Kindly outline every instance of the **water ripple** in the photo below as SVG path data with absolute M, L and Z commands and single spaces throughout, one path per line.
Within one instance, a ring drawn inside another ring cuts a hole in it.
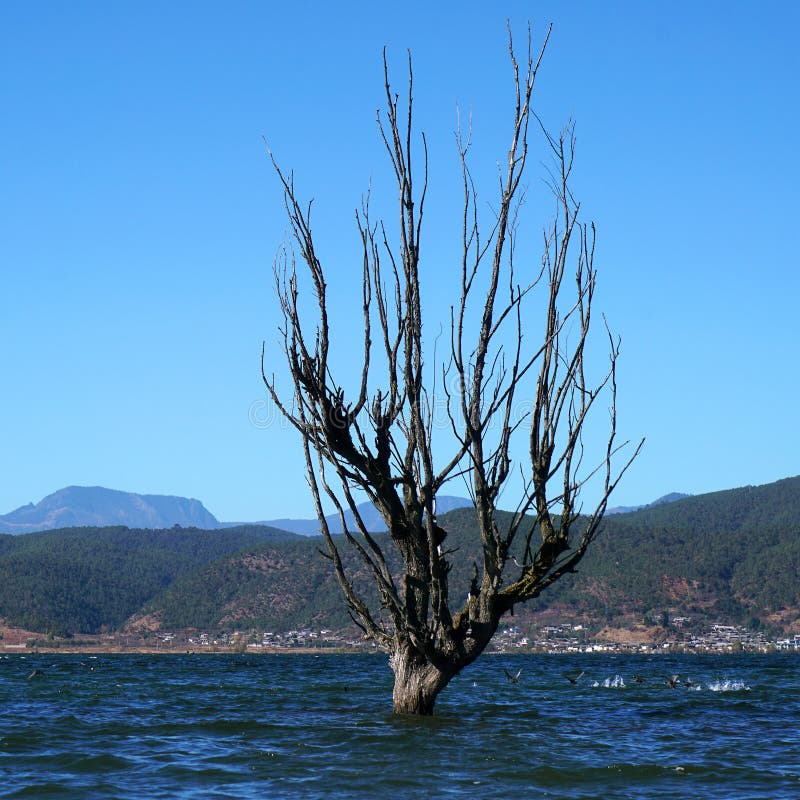
M 515 795 L 562 800 L 663 800 L 692 797 L 714 800 L 795 800 L 800 794 L 800 743 L 795 733 L 800 704 L 795 657 L 627 657 L 486 656 L 458 678 L 441 697 L 433 719 L 404 718 L 390 714 L 391 676 L 384 658 L 372 656 L 122 656 L 97 658 L 28 655 L 5 658 L 0 676 L 0 775 L 0 797 L 71 800 L 225 798 L 241 800 L 299 798 L 505 798 Z M 520 684 L 507 683 L 503 670 L 521 670 Z M 573 685 L 563 675 L 586 673 Z M 676 674 L 681 680 L 671 687 L 665 681 Z

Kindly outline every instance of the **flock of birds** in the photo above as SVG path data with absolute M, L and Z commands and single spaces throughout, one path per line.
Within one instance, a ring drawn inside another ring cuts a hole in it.
M 669 689 L 677 690 L 680 686 L 690 690 L 698 685 L 688 678 L 682 679 L 680 675 L 676 674 L 665 679 L 663 682 Z M 523 669 L 521 668 L 514 673 L 504 668 L 505 675 L 509 683 L 516 685 L 519 684 Z M 580 680 L 586 675 L 584 670 L 577 673 L 563 673 L 563 677 L 572 685 L 577 685 Z M 42 669 L 34 668 L 27 677 L 28 682 L 41 677 L 46 674 Z M 647 682 L 645 678 L 635 673 L 631 678 L 632 682 L 638 684 L 643 684 Z M 80 662 L 81 666 L 91 671 L 95 671 L 95 665 L 84 662 Z
M 681 679 L 681 675 L 675 674 L 665 679 L 663 683 L 671 689 L 675 690 L 682 686 L 687 689 L 691 689 L 697 685 L 689 679 Z M 585 670 L 578 673 L 564 673 L 563 676 L 570 684 L 575 685 L 585 676 Z M 512 684 L 518 684 L 523 670 L 520 669 L 515 673 L 510 672 L 507 668 L 503 668 L 507 679 Z M 647 682 L 645 678 L 635 673 L 630 680 L 637 684 L 643 684 Z

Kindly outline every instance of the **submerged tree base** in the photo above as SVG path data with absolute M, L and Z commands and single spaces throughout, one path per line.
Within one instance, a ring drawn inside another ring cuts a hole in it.
M 393 692 L 393 711 L 398 714 L 429 716 L 433 714 L 435 703 L 439 693 L 449 683 L 450 677 L 425 661 L 411 649 L 401 649 L 394 652 L 390 659 L 390 664 L 395 676 Z

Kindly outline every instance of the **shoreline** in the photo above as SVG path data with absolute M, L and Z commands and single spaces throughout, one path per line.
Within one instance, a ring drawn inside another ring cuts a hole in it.
M 349 632 L 305 629 L 283 633 L 236 632 L 232 634 L 216 634 L 193 630 L 170 633 L 151 632 L 147 635 L 111 632 L 57 636 L 4 625 L 0 619 L 0 655 L 32 653 L 102 655 L 127 654 L 156 655 L 195 655 L 212 654 L 267 655 L 288 654 L 305 655 L 382 653 L 375 644 Z M 607 627 L 591 633 L 581 625 L 564 624 L 545 626 L 533 633 L 515 625 L 503 627 L 484 653 L 501 655 L 526 654 L 581 655 L 585 654 L 620 655 L 638 654 L 643 655 L 706 654 L 731 655 L 742 653 L 766 654 L 787 652 L 800 653 L 800 634 L 771 641 L 760 633 L 754 633 L 741 626 L 714 625 L 703 634 L 680 631 L 672 638 L 656 638 L 650 630 Z
M 50 646 L 4 645 L 0 643 L 0 657 L 12 655 L 107 655 L 185 655 L 198 656 L 219 655 L 258 656 L 281 655 L 386 655 L 376 647 L 355 648 L 351 647 L 265 647 L 241 649 L 221 647 L 185 648 L 173 648 L 138 646 L 102 646 L 94 645 Z M 601 649 L 573 650 L 516 648 L 512 650 L 487 650 L 481 655 L 488 656 L 541 655 L 572 656 L 638 655 L 644 656 L 707 655 L 728 656 L 751 655 L 768 656 L 784 654 L 800 655 L 800 649 L 773 649 L 763 650 L 751 649 L 729 650 L 668 648 L 642 649 L 609 646 Z
M 98 647 L 94 646 L 50 647 L 0 646 L 0 655 L 56 654 L 75 655 L 126 655 L 130 654 L 143 655 L 194 655 L 198 656 L 211 655 L 273 655 L 280 654 L 317 655 L 328 654 L 337 655 L 381 652 L 376 650 L 367 651 L 347 648 L 274 648 L 242 651 L 231 648 L 213 648 L 191 649 L 144 647 L 135 646 L 129 647 Z

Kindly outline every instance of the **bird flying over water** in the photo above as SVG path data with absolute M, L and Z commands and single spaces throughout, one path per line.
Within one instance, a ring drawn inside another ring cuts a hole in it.
M 518 684 L 522 669 L 519 669 L 516 674 L 512 674 L 509 670 L 504 668 L 505 675 L 510 683 L 514 684 Z
M 640 684 L 645 682 L 645 679 L 640 676 L 637 674 L 632 676 L 632 680 L 634 683 L 638 683 Z
M 680 675 L 674 675 L 670 678 L 666 679 L 665 683 L 672 689 L 676 689 L 680 683 Z
M 34 669 L 27 677 L 27 680 L 31 680 L 34 678 L 44 675 L 43 671 L 38 669 Z
M 565 675 L 564 676 L 571 684 L 575 685 L 584 675 L 586 671 L 582 671 L 575 676 Z

